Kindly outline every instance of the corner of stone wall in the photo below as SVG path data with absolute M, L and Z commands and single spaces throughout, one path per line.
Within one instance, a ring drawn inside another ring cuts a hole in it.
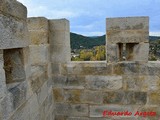
M 0 40 L 0 89 L 0 119 L 4 120 L 8 120 L 15 113 L 16 113 L 17 109 L 25 103 L 27 98 L 27 80 L 29 79 L 30 75 L 30 70 L 29 53 L 29 49 L 28 47 L 30 43 L 26 20 L 27 16 L 27 10 L 25 6 L 15 0 L 1 0 L 0 9 L 0 31 L 1 35 Z
M 31 41 L 31 45 L 29 45 L 30 50 L 31 70 L 31 77 L 29 82 L 30 88 L 32 92 L 32 97 L 30 101 L 31 101 L 34 106 L 35 103 L 38 111 L 39 109 L 39 112 L 33 111 L 33 113 L 37 113 L 35 115 L 30 118 L 33 119 L 33 120 L 38 118 L 40 120 L 48 119 L 51 120 L 54 118 L 54 108 L 53 104 L 52 87 L 52 79 L 51 74 L 52 74 L 50 54 L 49 34 L 49 30 L 48 19 L 47 19 L 43 17 L 31 17 L 33 18 L 28 18 L 27 22 L 28 24 L 29 33 Z M 35 98 L 35 102 L 34 100 Z

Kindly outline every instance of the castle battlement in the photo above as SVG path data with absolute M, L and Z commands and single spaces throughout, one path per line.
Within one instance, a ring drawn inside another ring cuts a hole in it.
M 48 19 L 44 17 L 37 17 L 27 18 L 27 8 L 23 5 L 15 0 L 1 0 L 0 9 L 0 120 L 105 120 L 112 120 L 116 119 L 121 120 L 131 120 L 142 119 L 141 115 L 134 116 L 135 111 L 149 112 L 153 112 L 157 114 L 149 117 L 149 115 L 145 117 L 149 120 L 156 120 L 160 118 L 160 109 L 159 105 L 160 97 L 160 62 L 154 62 L 148 61 L 149 43 L 148 44 L 149 30 L 149 17 L 143 17 L 111 18 L 106 18 L 106 32 L 107 36 L 106 41 L 106 51 L 107 49 L 106 61 L 71 62 L 70 34 L 70 28 L 69 21 L 65 19 Z M 106 116 L 107 112 L 106 110 L 120 112 L 129 111 L 134 115 L 122 116 Z

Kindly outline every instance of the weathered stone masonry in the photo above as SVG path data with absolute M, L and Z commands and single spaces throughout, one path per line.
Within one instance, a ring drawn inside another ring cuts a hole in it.
M 148 17 L 109 18 L 107 20 L 107 40 L 106 44 L 107 54 L 107 61 L 95 62 L 70 62 L 70 38 L 69 21 L 65 19 L 49 20 L 43 17 L 31 18 L 27 18 L 27 8 L 15 0 L 0 0 L 0 11 L 0 120 L 116 120 L 141 120 L 141 116 L 119 117 L 109 117 L 103 118 L 102 114 L 103 110 L 124 111 L 128 110 L 134 114 L 135 111 L 153 111 L 157 113 L 157 115 L 153 117 L 146 117 L 147 120 L 158 120 L 160 116 L 160 62 L 149 62 L 148 59 L 148 35 L 149 21 Z

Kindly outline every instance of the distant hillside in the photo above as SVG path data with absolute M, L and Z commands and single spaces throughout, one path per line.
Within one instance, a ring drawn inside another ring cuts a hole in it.
M 73 33 L 70 33 L 71 43 L 71 48 L 74 49 L 78 49 L 82 48 L 89 49 L 93 48 L 94 46 L 105 45 L 105 35 L 98 37 L 88 37 L 81 35 Z
M 154 36 L 149 36 L 149 40 L 151 41 L 154 40 L 158 40 L 159 39 L 160 41 L 160 37 Z
M 105 45 L 105 35 L 101 36 L 97 36 L 96 38 L 96 36 L 92 37 L 89 37 L 81 35 L 74 33 L 70 33 L 71 41 L 71 47 L 72 51 L 74 49 L 81 49 L 79 48 L 89 49 L 93 48 L 95 46 Z M 160 41 L 160 37 L 153 36 L 149 36 L 149 38 L 150 42 L 155 41 L 159 39 Z

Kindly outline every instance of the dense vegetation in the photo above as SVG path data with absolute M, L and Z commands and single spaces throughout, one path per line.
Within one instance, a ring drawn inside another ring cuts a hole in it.
M 158 60 L 160 60 L 160 38 L 156 39 L 158 40 L 150 40 L 150 45 L 149 49 L 150 47 L 149 54 L 149 60 L 153 61 Z
M 71 46 L 72 54 L 76 54 L 76 56 L 72 56 L 71 60 L 72 59 L 74 61 L 90 61 L 105 60 L 106 56 L 105 51 L 105 35 L 101 36 L 93 37 L 88 37 L 81 35 L 73 33 L 70 34 L 71 40 Z M 149 56 L 149 60 L 159 60 L 160 58 L 160 37 L 153 36 L 149 36 L 150 47 Z
M 102 46 L 98 46 L 94 47 L 91 49 L 84 49 L 80 50 L 79 55 L 75 57 L 73 57 L 71 58 L 73 62 L 74 61 L 102 61 L 106 59 L 106 53 L 105 55 L 106 51 L 105 47 L 103 44 Z
M 97 37 L 88 37 L 80 35 L 73 33 L 70 34 L 71 42 L 71 47 L 72 51 L 74 49 L 82 49 L 80 48 L 87 49 L 91 49 L 95 46 L 105 45 L 105 35 Z

